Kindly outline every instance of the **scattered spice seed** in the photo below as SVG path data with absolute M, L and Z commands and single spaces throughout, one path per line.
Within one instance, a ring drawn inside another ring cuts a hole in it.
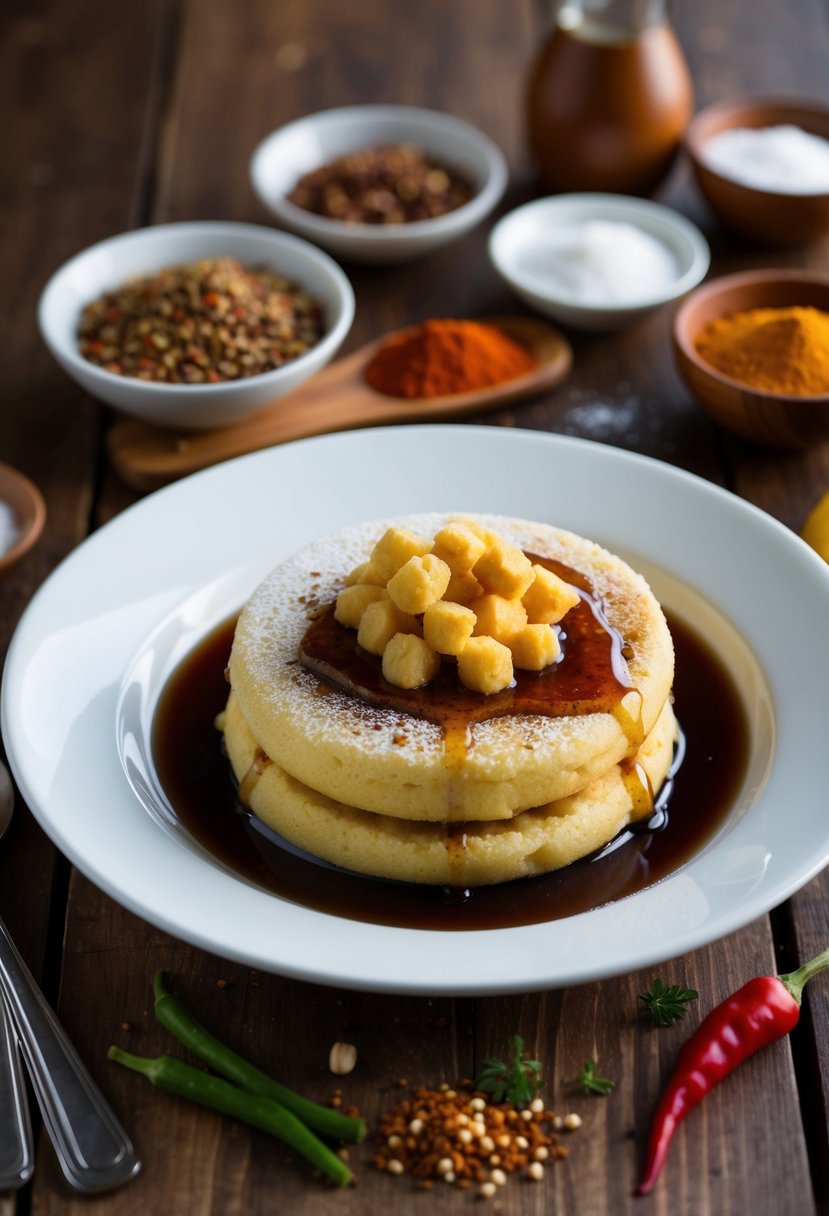
M 274 370 L 305 353 L 323 337 L 324 327 L 320 305 L 290 281 L 267 268 L 246 268 L 234 257 L 220 257 L 167 268 L 147 277 L 133 279 L 89 304 L 83 311 L 78 332 L 79 353 L 90 362 L 114 374 L 148 381 L 175 384 L 206 384 L 246 378 Z
M 470 180 L 452 168 L 435 163 L 419 147 L 412 145 L 378 145 L 343 155 L 302 176 L 287 196 L 288 201 L 305 210 L 326 218 L 348 223 L 383 225 L 399 224 L 430 219 L 450 212 L 469 201 L 475 190 Z
M 380 1118 L 377 1129 L 378 1146 L 373 1163 L 380 1170 L 398 1175 L 407 1174 L 417 1181 L 441 1181 L 464 1190 L 474 1185 L 479 1196 L 490 1199 L 508 1180 L 509 1175 L 522 1173 L 531 1178 L 543 1176 L 542 1161 L 566 1158 L 567 1153 L 553 1132 L 555 1114 L 537 1099 L 532 1108 L 519 1112 L 509 1102 L 491 1103 L 468 1082 L 453 1089 L 417 1089 Z
M 351 1073 L 356 1065 L 357 1057 L 357 1049 L 353 1044 L 342 1042 L 335 1042 L 330 1049 L 329 1058 L 329 1070 L 336 1075 L 346 1075 Z

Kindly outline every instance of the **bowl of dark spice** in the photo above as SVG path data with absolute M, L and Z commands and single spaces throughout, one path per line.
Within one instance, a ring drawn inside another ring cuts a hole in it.
M 44 340 L 61 367 L 89 393 L 126 413 L 159 427 L 203 429 L 233 424 L 291 392 L 331 359 L 349 331 L 354 311 L 354 295 L 346 276 L 326 254 L 297 238 L 248 224 L 199 222 L 152 226 L 108 239 L 71 258 L 48 282 L 39 301 L 39 323 Z
M 495 144 L 475 127 L 448 114 L 421 108 L 391 105 L 366 105 L 338 108 L 307 116 L 270 134 L 255 148 L 250 165 L 251 182 L 257 197 L 282 226 L 345 258 L 365 262 L 398 262 L 422 256 L 464 235 L 493 211 L 508 181 L 505 159 Z
M 673 340 L 678 370 L 696 401 L 717 423 L 756 443 L 782 449 L 801 449 L 829 438 L 829 277 L 796 271 L 762 270 L 722 277 L 698 288 L 679 308 L 674 319 Z

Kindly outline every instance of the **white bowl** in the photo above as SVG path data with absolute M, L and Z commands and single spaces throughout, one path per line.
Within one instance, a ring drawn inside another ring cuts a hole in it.
M 502 196 L 508 178 L 506 163 L 498 147 L 474 126 L 445 113 L 420 108 L 392 105 L 364 105 L 338 108 L 310 115 L 287 125 L 267 136 L 256 148 L 250 162 L 251 184 L 260 201 L 285 227 L 342 257 L 363 262 L 399 262 L 422 256 L 468 232 L 491 212 Z M 415 144 L 444 164 L 461 172 L 471 180 L 476 190 L 469 202 L 443 216 L 399 225 L 351 224 L 321 217 L 292 204 L 286 197 L 302 174 L 325 165 L 338 156 L 380 144 Z
M 520 207 L 503 217 L 491 232 L 488 251 L 496 270 L 520 297 L 534 309 L 571 327 L 598 331 L 617 329 L 637 321 L 655 309 L 682 296 L 702 280 L 710 264 L 710 251 L 704 237 L 692 223 L 669 207 L 631 197 L 597 193 L 593 194 L 569 194 L 540 199 Z M 543 263 L 544 246 L 550 247 L 552 233 L 596 220 L 628 224 L 663 243 L 674 256 L 677 266 L 677 276 L 661 291 L 627 304 L 611 301 L 589 304 L 557 290 L 556 284 L 545 277 Z
M 305 242 L 264 227 L 240 223 L 192 222 L 156 226 L 125 233 L 97 243 L 69 260 L 48 282 L 39 301 L 38 318 L 42 336 L 56 360 L 86 391 L 119 410 L 156 426 L 175 428 L 206 429 L 235 423 L 295 389 L 331 359 L 350 329 L 354 313 L 354 293 L 344 273 L 329 257 Z M 267 266 L 296 283 L 323 306 L 326 330 L 324 337 L 306 353 L 279 368 L 247 378 L 213 384 L 166 384 L 117 375 L 91 364 L 79 353 L 77 331 L 83 307 L 132 278 L 205 257 L 234 256 L 247 266 Z

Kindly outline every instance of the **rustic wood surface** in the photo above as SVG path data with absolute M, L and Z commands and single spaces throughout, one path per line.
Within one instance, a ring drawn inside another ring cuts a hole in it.
M 0 1196 L 0 1216 L 149 1213 L 372 1213 L 462 1212 L 474 1198 L 447 1186 L 428 1195 L 372 1169 L 370 1145 L 350 1153 L 360 1175 L 358 1188 L 334 1194 L 259 1134 L 161 1094 L 104 1060 L 113 1038 L 147 1055 L 165 1050 L 167 1036 L 152 1022 L 149 981 L 159 966 L 174 974 L 176 989 L 225 1038 L 307 1095 L 327 1100 L 333 1085 L 327 1066 L 329 1044 L 343 1038 L 359 1045 L 359 1065 L 344 1088 L 370 1121 L 398 1095 L 397 1079 L 433 1083 L 471 1073 L 516 1030 L 547 1067 L 547 1092 L 557 1109 L 580 1112 L 585 1125 L 567 1141 L 572 1153 L 537 1186 L 515 1181 L 497 1196 L 500 1213 L 738 1213 L 783 1216 L 829 1210 L 829 989 L 815 983 L 796 1033 L 756 1057 L 695 1112 L 677 1136 L 667 1176 L 647 1201 L 632 1198 L 652 1106 L 687 1026 L 649 1031 L 637 1013 L 638 995 L 651 977 L 640 973 L 578 988 L 524 996 L 454 1000 L 372 995 L 330 990 L 252 971 L 177 942 L 129 914 L 66 865 L 21 803 L 0 858 L 0 911 L 99 1083 L 133 1134 L 145 1165 L 139 1179 L 119 1192 L 89 1200 L 67 1194 L 42 1132 L 34 1183 L 17 1195 Z M 526 0 L 421 0 L 416 4 L 331 0 L 153 0 L 121 6 L 99 0 L 9 0 L 0 32 L 0 95 L 6 151 L 0 162 L 0 191 L 5 204 L 0 327 L 4 366 L 0 456 L 33 477 L 45 494 L 50 515 L 42 541 L 25 560 L 0 578 L 0 655 L 30 597 L 48 574 L 83 538 L 138 497 L 107 466 L 104 437 L 114 418 L 57 370 L 37 336 L 35 306 L 45 280 L 66 258 L 95 240 L 145 223 L 205 217 L 267 222 L 248 185 L 246 160 L 258 139 L 286 120 L 332 105 L 374 100 L 424 104 L 458 114 L 486 130 L 508 155 L 512 180 L 502 211 L 534 193 L 522 137 L 521 84 L 547 18 L 545 6 Z M 690 402 L 674 371 L 669 344 L 670 309 L 624 334 L 575 338 L 575 367 L 562 387 L 481 422 L 573 434 L 647 453 L 723 484 L 795 529 L 829 483 L 829 447 L 781 457 L 719 433 Z M 700 0 L 677 8 L 677 25 L 695 77 L 698 103 L 746 91 L 829 98 L 829 11 L 822 0 Z M 399 269 L 349 269 L 359 301 L 349 351 L 387 331 L 435 314 L 476 315 L 517 310 L 484 256 L 488 224 L 444 252 Z M 752 975 L 780 971 L 829 944 L 829 879 L 824 875 L 766 918 L 671 965 L 671 976 L 699 990 L 707 1007 Z M 717 228 L 680 165 L 664 197 L 703 226 L 714 248 L 714 273 L 775 263 L 829 270 L 829 242 L 785 254 L 744 247 Z M 579 1095 L 573 1081 L 586 1058 L 596 1058 L 617 1087 L 607 1100 Z

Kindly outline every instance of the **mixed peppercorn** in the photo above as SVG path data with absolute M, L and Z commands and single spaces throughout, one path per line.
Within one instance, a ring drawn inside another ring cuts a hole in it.
M 533 1182 L 544 1179 L 546 1166 L 568 1156 L 568 1149 L 559 1143 L 556 1131 L 574 1130 L 582 1124 L 578 1115 L 556 1116 L 538 1096 L 520 1111 L 510 1102 L 492 1103 L 467 1080 L 454 1089 L 445 1083 L 437 1091 L 420 1087 L 380 1118 L 377 1131 L 379 1143 L 374 1162 L 377 1168 L 393 1175 L 409 1174 L 426 1191 L 439 1181 L 465 1190 L 474 1187 L 481 1198 L 493 1197 L 511 1175 L 519 1174 Z
M 111 373 L 151 381 L 180 384 L 203 384 L 237 380 L 273 370 L 305 353 L 323 337 L 324 325 L 321 306 L 301 289 L 270 269 L 248 269 L 233 257 L 219 257 L 164 269 L 149 277 L 133 279 L 89 304 L 83 311 L 78 331 L 79 351 L 84 358 Z
M 422 149 L 411 145 L 381 145 L 346 154 L 302 176 L 287 196 L 288 202 L 325 218 L 347 222 L 379 225 L 400 224 L 431 219 L 454 210 L 469 201 L 474 192 L 471 182 L 453 168 L 441 165 L 426 156 Z

